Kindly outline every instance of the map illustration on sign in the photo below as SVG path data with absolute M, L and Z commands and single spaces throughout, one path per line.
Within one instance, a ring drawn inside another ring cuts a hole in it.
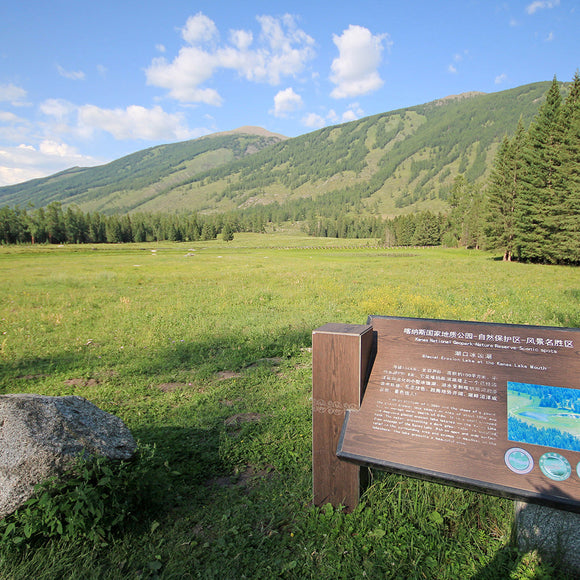
M 571 451 L 580 451 L 580 390 L 558 387 L 514 382 L 508 381 L 507 386 L 508 440 Z

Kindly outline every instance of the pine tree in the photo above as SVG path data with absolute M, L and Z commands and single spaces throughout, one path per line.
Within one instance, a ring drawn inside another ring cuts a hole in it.
M 222 235 L 223 241 L 228 242 L 233 240 L 234 238 L 234 233 L 233 229 L 229 223 L 226 223 L 223 228 L 222 231 Z
M 498 150 L 490 178 L 487 194 L 485 235 L 487 247 L 493 249 L 501 248 L 504 253 L 503 259 L 510 262 L 514 253 L 514 244 L 516 232 L 515 211 L 517 201 L 521 191 L 523 168 L 522 150 L 525 144 L 526 133 L 521 116 L 515 134 L 511 139 L 505 136 Z
M 215 239 L 216 235 L 216 233 L 213 224 L 210 223 L 206 221 L 203 226 L 201 232 L 201 240 L 205 240 L 203 241 Z
M 561 214 L 560 227 L 555 241 L 560 261 L 568 263 L 580 263 L 580 76 L 577 70 L 573 83 L 561 111 L 561 121 L 562 141 L 560 173 L 563 185 L 563 199 L 561 205 Z
M 65 241 L 66 236 L 63 219 L 63 214 L 61 204 L 58 202 L 51 202 L 46 208 L 45 218 L 46 216 L 46 230 L 49 242 L 52 243 L 60 243 Z
M 528 132 L 527 145 L 524 152 L 524 169 L 521 193 L 518 198 L 515 211 L 517 227 L 516 242 L 516 253 L 520 259 L 525 260 L 555 263 L 559 260 L 555 241 L 559 224 L 559 216 L 562 197 L 562 188 L 560 168 L 561 158 L 561 133 L 560 118 L 561 96 L 558 83 L 555 77 L 547 94 L 545 103 L 541 107 Z
M 481 219 L 481 210 L 482 196 L 477 185 L 470 183 L 463 174 L 459 174 L 455 177 L 448 201 L 451 207 L 449 218 L 451 225 L 450 230 L 445 237 L 445 241 L 446 245 L 454 245 L 463 246 L 469 248 L 479 248 L 482 235 L 481 228 L 482 224 Z M 453 238 L 457 241 L 452 244 Z

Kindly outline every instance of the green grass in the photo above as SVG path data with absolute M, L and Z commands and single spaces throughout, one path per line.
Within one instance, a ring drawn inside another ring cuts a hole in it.
M 364 323 L 369 314 L 429 317 L 562 326 L 580 326 L 580 277 L 574 268 L 503 263 L 491 254 L 458 250 L 377 248 L 372 240 L 318 240 L 290 234 L 237 236 L 230 244 L 219 241 L 182 244 L 0 248 L 0 393 L 29 392 L 53 395 L 80 395 L 122 418 L 142 445 L 155 446 L 150 475 L 158 490 L 155 503 L 105 546 L 81 542 L 40 542 L 18 550 L 0 546 L 0 579 L 35 578 L 539 578 L 559 577 L 532 554 L 522 555 L 510 546 L 513 505 L 507 500 L 377 472 L 359 507 L 351 514 L 311 506 L 311 332 L 327 322 Z

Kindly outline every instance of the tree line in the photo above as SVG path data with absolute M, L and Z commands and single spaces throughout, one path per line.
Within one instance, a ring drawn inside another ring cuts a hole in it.
M 39 243 L 65 244 L 94 243 L 117 243 L 163 241 L 186 241 L 211 240 L 220 235 L 227 241 L 231 240 L 235 232 L 250 231 L 263 232 L 265 226 L 260 216 L 248 216 L 244 218 L 235 214 L 218 214 L 210 216 L 203 216 L 196 214 L 139 213 L 127 215 L 104 215 L 97 212 L 85 213 L 75 206 L 64 207 L 58 202 L 52 202 L 47 207 L 25 209 L 19 208 L 0 207 L 0 244 Z

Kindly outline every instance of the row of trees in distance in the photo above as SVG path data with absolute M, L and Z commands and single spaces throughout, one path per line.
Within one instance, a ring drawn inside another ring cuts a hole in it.
M 237 216 L 220 214 L 209 216 L 194 214 L 141 213 L 128 215 L 104 215 L 97 212 L 85 213 L 72 205 L 65 209 L 59 202 L 53 202 L 46 207 L 25 209 L 4 207 L 0 208 L 0 243 L 6 244 L 29 243 L 117 243 L 159 241 L 190 241 L 215 239 L 220 233 L 226 241 L 232 240 L 234 232 L 245 231 L 264 232 L 264 223 L 254 218 L 242 220 Z

